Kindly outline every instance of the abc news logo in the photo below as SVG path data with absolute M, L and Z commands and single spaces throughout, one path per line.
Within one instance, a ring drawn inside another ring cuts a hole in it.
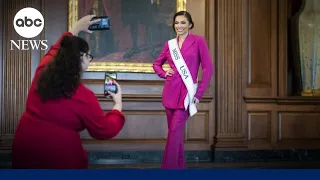
M 42 31 L 44 27 L 44 19 L 41 13 L 37 10 L 33 8 L 27 7 L 29 8 L 20 9 L 22 10 L 18 11 L 14 18 L 13 23 L 15 31 L 21 36 L 25 38 L 30 40 L 21 40 L 13 41 L 15 40 L 10 40 L 10 50 L 14 50 L 14 48 L 15 48 L 19 50 L 46 50 L 48 49 L 47 40 L 31 40 L 32 37 L 33 38 L 39 35 Z
M 25 15 L 25 19 L 20 19 L 22 18 L 17 19 L 15 23 L 17 24 L 14 24 L 18 27 L 32 27 L 33 25 L 37 27 L 41 27 L 42 24 L 42 20 L 38 18 L 34 20 L 30 19 L 26 16 Z

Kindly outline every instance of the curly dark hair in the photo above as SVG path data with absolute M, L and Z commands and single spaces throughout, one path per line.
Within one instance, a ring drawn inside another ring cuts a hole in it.
M 89 47 L 87 42 L 81 38 L 76 36 L 64 36 L 60 42 L 60 48 L 54 58 L 42 71 L 37 82 L 37 86 L 36 90 L 43 101 L 50 100 L 62 98 L 70 98 L 73 94 L 79 85 L 82 72 L 82 65 L 81 55 L 89 52 Z

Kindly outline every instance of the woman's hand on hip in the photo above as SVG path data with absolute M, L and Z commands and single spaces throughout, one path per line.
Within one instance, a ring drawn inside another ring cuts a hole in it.
M 171 76 L 175 73 L 174 72 L 170 67 L 170 69 L 166 71 L 165 77 L 170 76 Z
M 74 25 L 70 31 L 73 35 L 77 36 L 79 34 L 77 33 L 84 32 L 91 33 L 93 32 L 88 29 L 90 25 L 91 25 L 100 21 L 102 20 L 99 19 L 91 21 L 92 18 L 96 16 L 97 15 L 88 15 L 81 18 L 81 19 L 77 21 L 75 25 Z

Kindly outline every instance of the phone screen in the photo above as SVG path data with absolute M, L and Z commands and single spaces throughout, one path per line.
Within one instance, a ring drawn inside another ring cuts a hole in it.
M 116 78 L 112 78 L 110 75 L 106 74 L 105 76 L 104 91 L 104 95 L 106 96 L 111 95 L 107 92 L 109 91 L 113 93 L 117 93 L 117 88 L 116 84 L 114 84 L 113 80 Z
M 91 30 L 110 30 L 110 18 L 107 16 L 104 16 L 100 17 L 95 17 L 91 19 L 93 20 L 100 19 L 102 20 L 98 22 L 91 25 L 90 25 L 88 29 Z
M 107 95 L 109 90 L 111 92 L 113 93 L 116 93 L 117 88 L 116 85 L 104 85 L 106 86 L 105 89 Z

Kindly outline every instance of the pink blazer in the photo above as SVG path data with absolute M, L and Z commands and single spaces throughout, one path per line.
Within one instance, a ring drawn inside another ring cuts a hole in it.
M 184 99 L 187 94 L 187 89 L 184 84 L 182 79 L 174 64 L 169 51 L 168 42 L 166 42 L 162 51 L 158 58 L 154 61 L 153 68 L 156 74 L 161 78 L 166 79 L 165 82 L 162 94 L 162 102 L 165 108 L 178 109 L 184 108 Z M 190 33 L 185 40 L 180 50 L 183 57 L 186 63 L 193 78 L 194 83 L 198 82 L 197 81 L 197 77 L 200 64 L 201 64 L 203 71 L 203 76 L 201 82 L 199 83 L 197 91 L 195 95 L 196 98 L 201 99 L 209 84 L 213 74 L 214 68 L 208 47 L 205 40 L 202 36 L 195 35 Z M 169 65 L 174 71 L 174 75 L 165 78 L 165 72 L 162 67 L 162 66 L 167 60 Z

